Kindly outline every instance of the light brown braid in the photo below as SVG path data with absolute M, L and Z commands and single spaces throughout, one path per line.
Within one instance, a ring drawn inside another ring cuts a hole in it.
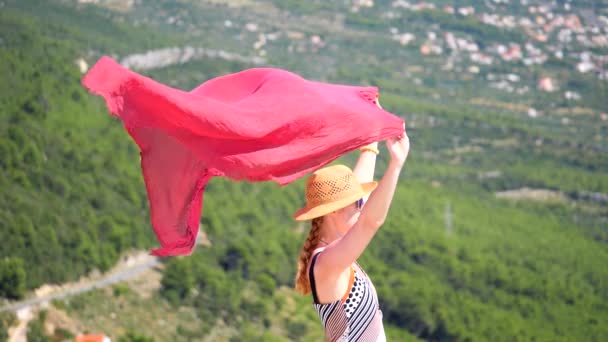
M 309 234 L 301 250 L 298 262 L 298 271 L 295 280 L 295 287 L 296 291 L 304 295 L 311 293 L 311 289 L 309 279 L 308 280 L 307 267 L 313 251 L 319 243 L 321 236 L 321 228 L 323 220 L 323 216 L 312 220 Z

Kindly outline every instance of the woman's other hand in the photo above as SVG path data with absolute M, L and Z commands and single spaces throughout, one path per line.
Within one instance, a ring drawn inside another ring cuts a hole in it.
M 391 156 L 391 163 L 395 163 L 400 166 L 404 164 L 408 156 L 409 152 L 410 145 L 409 138 L 404 130 L 403 136 L 390 138 L 386 140 L 386 145 L 389 152 Z

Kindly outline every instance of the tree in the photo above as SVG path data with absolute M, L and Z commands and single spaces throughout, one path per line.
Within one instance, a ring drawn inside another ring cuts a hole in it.
M 195 280 L 190 265 L 189 258 L 173 258 L 167 263 L 166 268 L 161 281 L 162 288 L 161 289 L 161 294 L 173 304 L 178 304 L 181 300 L 185 299 L 194 285 Z
M 11 299 L 18 299 L 22 298 L 25 292 L 25 287 L 26 275 L 22 259 L 14 257 L 8 257 L 0 260 L 0 296 Z

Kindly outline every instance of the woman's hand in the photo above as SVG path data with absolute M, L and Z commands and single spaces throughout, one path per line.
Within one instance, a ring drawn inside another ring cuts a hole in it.
M 391 163 L 395 163 L 399 166 L 403 165 L 408 157 L 410 145 L 409 138 L 404 130 L 404 134 L 400 137 L 396 137 L 390 138 L 386 140 L 386 145 L 389 152 L 391 156 Z

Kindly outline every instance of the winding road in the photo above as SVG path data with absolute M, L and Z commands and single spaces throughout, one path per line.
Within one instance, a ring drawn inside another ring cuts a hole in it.
M 6 305 L 0 308 L 0 312 L 12 311 L 16 312 L 19 310 L 48 302 L 58 299 L 61 299 L 93 290 L 93 289 L 106 287 L 122 281 L 134 278 L 146 271 L 151 269 L 160 263 L 157 257 L 146 255 L 145 256 L 137 258 L 130 265 L 127 261 L 127 265 L 119 270 L 105 274 L 101 278 L 73 285 L 69 285 L 66 289 L 41 297 L 28 299 Z

